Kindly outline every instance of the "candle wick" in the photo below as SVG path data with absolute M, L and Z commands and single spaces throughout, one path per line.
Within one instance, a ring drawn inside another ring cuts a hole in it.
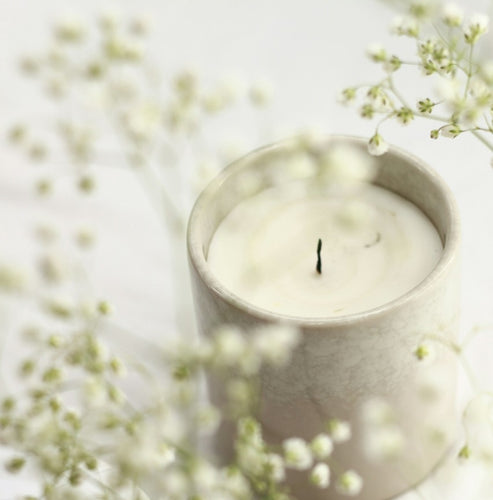
M 322 262 L 321 258 L 322 240 L 320 239 L 318 239 L 317 248 L 317 259 L 316 270 L 318 274 L 321 274 L 322 272 Z

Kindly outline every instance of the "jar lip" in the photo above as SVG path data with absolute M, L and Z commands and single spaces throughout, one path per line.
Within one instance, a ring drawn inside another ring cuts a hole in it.
M 300 138 L 294 137 L 261 147 L 245 155 L 223 169 L 208 185 L 202 192 L 194 204 L 189 219 L 187 231 L 187 246 L 190 263 L 204 284 L 209 287 L 211 292 L 228 304 L 261 321 L 287 323 L 304 329 L 352 325 L 385 315 L 406 305 L 427 291 L 448 269 L 458 253 L 460 242 L 460 221 L 457 204 L 451 190 L 439 175 L 423 161 L 398 147 L 391 146 L 385 155 L 392 155 L 418 171 L 443 194 L 443 209 L 448 213 L 443 250 L 438 263 L 426 278 L 406 293 L 384 304 L 368 310 L 345 315 L 312 318 L 278 313 L 253 305 L 232 292 L 220 282 L 211 271 L 203 251 L 203 242 L 200 236 L 200 218 L 208 203 L 220 188 L 224 181 L 238 169 L 249 163 L 253 163 L 264 155 L 282 151 L 293 146 Z M 320 145 L 331 142 L 351 144 L 361 146 L 366 145 L 366 138 L 348 135 L 328 135 Z

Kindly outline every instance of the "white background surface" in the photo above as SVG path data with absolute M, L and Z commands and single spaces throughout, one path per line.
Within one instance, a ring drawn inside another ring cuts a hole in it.
M 364 56 L 365 48 L 370 42 L 391 40 L 387 27 L 394 14 L 380 3 L 370 0 L 233 0 L 142 0 L 138 2 L 119 2 L 124 9 L 149 12 L 154 20 L 153 53 L 165 72 L 189 63 L 205 76 L 240 71 L 248 78 L 269 77 L 276 87 L 275 100 L 261 128 L 283 134 L 307 126 L 315 126 L 329 132 L 369 136 L 373 129 L 371 124 L 359 118 L 354 110 L 342 107 L 335 102 L 336 93 L 343 87 L 379 77 L 380 73 Z M 30 198 L 32 171 L 2 143 L 0 151 L 0 259 L 23 259 L 31 254 L 30 223 L 47 218 L 72 228 L 73 221 L 97 225 L 100 243 L 88 261 L 95 289 L 114 304 L 120 323 L 161 344 L 167 336 L 166 325 L 171 315 L 166 242 L 148 202 L 131 176 L 100 166 L 101 186 L 94 200 L 83 205 L 75 199 L 69 186 L 44 207 Z M 472 138 L 428 140 L 430 122 L 417 122 L 406 128 L 383 128 L 382 132 L 389 141 L 412 152 L 430 164 L 444 177 L 456 196 L 462 216 L 463 234 L 463 329 L 491 320 L 493 269 L 490 258 L 493 247 L 493 173 L 489 163 L 491 156 L 481 144 Z M 16 57 L 26 51 L 30 52 L 47 39 L 49 21 L 68 9 L 91 15 L 101 3 L 96 1 L 38 0 L 0 0 L 0 127 L 20 118 L 39 114 L 40 94 L 18 78 L 14 70 Z M 473 466 L 459 469 L 448 465 L 422 488 L 422 496 L 411 494 L 402 499 L 486 500 L 493 497 Z M 241 114 L 232 118 L 231 130 L 221 138 L 226 142 L 245 138 L 245 148 L 259 145 L 265 140 Z M 491 339 L 484 335 L 472 345 L 471 360 L 485 381 L 491 378 Z M 14 499 L 14 486 L 0 468 L 0 500 Z M 422 81 L 410 71 L 401 85 L 414 96 Z M 2 364 L 0 368 L 5 375 L 8 365 Z M 401 41 L 395 41 L 400 48 L 407 45 Z

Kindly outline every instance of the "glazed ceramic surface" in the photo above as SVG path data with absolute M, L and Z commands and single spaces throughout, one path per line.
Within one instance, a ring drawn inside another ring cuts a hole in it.
M 272 443 L 279 443 L 287 437 L 300 436 L 309 439 L 325 429 L 327 421 L 332 418 L 346 419 L 352 424 L 353 436 L 350 441 L 336 446 L 334 457 L 341 470 L 354 468 L 364 479 L 364 488 L 358 498 L 368 500 L 384 500 L 405 491 L 424 478 L 444 456 L 455 438 L 455 383 L 456 361 L 450 345 L 458 333 L 459 305 L 459 223 L 455 203 L 448 189 L 437 175 L 415 157 L 394 148 L 378 159 L 379 171 L 375 183 L 404 197 L 419 207 L 435 225 L 444 247 L 439 263 L 424 281 L 405 295 L 367 312 L 332 318 L 305 319 L 276 314 L 250 305 L 228 291 L 211 273 L 207 263 L 208 246 L 219 223 L 239 200 L 251 195 L 245 180 L 255 174 L 265 187 L 275 183 L 284 162 L 294 150 L 294 139 L 252 152 L 228 167 L 207 187 L 198 200 L 191 215 L 188 231 L 188 247 L 198 326 L 203 335 L 210 335 L 219 324 L 238 324 L 246 332 L 260 324 L 282 321 L 299 327 L 303 338 L 287 368 L 263 371 L 260 418 L 266 439 Z M 396 423 L 405 437 L 404 453 L 397 459 L 377 461 L 367 454 L 365 427 L 362 416 L 363 406 L 375 398 L 387 402 L 394 410 Z M 332 486 L 327 490 L 320 491 L 309 485 L 304 474 L 296 472 L 288 480 L 297 499 L 342 499 Z M 351 145 L 366 151 L 366 141 L 351 137 L 333 136 L 316 145 L 316 150 L 322 151 L 337 144 Z M 223 457 L 230 455 L 234 430 L 225 424 L 217 435 L 216 450 Z M 413 352 L 423 339 L 432 344 L 435 352 L 433 362 L 419 362 Z M 223 380 L 209 380 L 210 398 L 219 406 L 223 400 Z

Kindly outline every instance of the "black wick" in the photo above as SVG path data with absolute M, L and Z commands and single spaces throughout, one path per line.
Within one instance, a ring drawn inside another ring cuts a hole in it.
M 322 272 L 321 250 L 322 248 L 322 240 L 320 239 L 318 239 L 317 250 L 317 259 L 316 270 L 318 274 L 321 274 Z

